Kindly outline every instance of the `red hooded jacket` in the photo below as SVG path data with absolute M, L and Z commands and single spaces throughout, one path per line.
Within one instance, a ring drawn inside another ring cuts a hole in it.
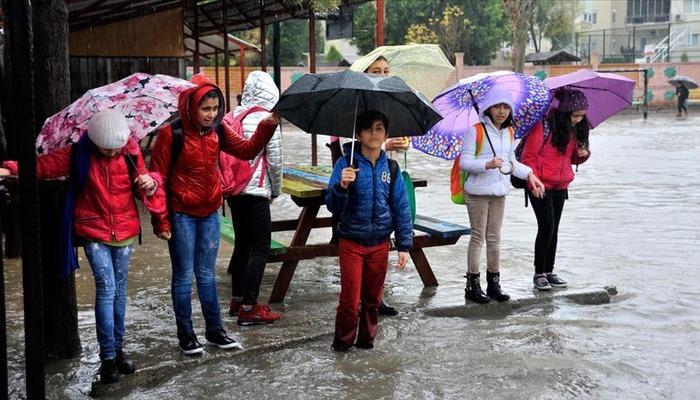
M 531 167 L 536 176 L 541 180 L 544 185 L 546 190 L 566 190 L 574 178 L 574 172 L 572 168 L 572 164 L 581 164 L 587 160 L 589 156 L 583 157 L 578 157 L 577 152 L 577 141 L 574 136 L 569 142 L 564 152 L 560 152 L 551 142 L 551 134 L 547 139 L 543 147 L 544 137 L 544 123 L 538 122 L 531 130 L 527 137 L 521 157 L 521 162 L 527 166 Z
M 241 159 L 252 159 L 259 153 L 274 134 L 277 124 L 264 122 L 259 124 L 256 132 L 248 141 L 236 134 L 224 123 L 223 142 L 219 144 L 219 137 L 212 127 L 220 123 L 225 112 L 223 95 L 218 87 L 209 81 L 200 79 L 197 86 L 184 91 L 179 95 L 178 108 L 183 130 L 184 141 L 182 151 L 175 164 L 171 166 L 172 128 L 169 124 L 159 130 L 152 152 L 150 169 L 161 175 L 167 188 L 168 207 L 171 212 L 178 212 L 197 217 L 204 217 L 216 211 L 222 205 L 222 193 L 218 163 L 219 149 Z M 198 122 L 197 109 L 204 96 L 214 89 L 220 98 L 218 114 L 213 125 L 204 131 Z M 158 233 L 170 231 L 170 223 L 166 216 L 153 219 L 154 231 Z
M 92 154 L 85 186 L 78 195 L 75 201 L 73 225 L 75 234 L 83 239 L 105 242 L 120 241 L 137 236 L 140 231 L 139 215 L 132 188 L 132 182 L 124 153 L 132 155 L 136 162 L 137 175 L 147 173 L 138 143 L 134 139 L 130 139 L 117 156 L 106 157 L 96 151 Z M 54 179 L 69 176 L 71 169 L 72 146 L 66 146 L 54 152 L 39 156 L 37 160 L 37 179 Z M 164 190 L 159 174 L 150 173 L 159 185 L 150 197 L 138 190 L 136 195 L 146 206 L 153 215 L 167 215 Z M 13 175 L 17 174 L 18 170 L 16 161 L 7 161 L 2 164 Z

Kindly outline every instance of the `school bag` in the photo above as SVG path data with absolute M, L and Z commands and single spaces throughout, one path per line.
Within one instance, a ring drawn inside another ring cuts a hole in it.
M 528 199 L 527 195 L 528 189 L 527 181 L 516 177 L 512 174 L 510 177 L 511 184 L 514 188 L 519 189 L 524 189 L 525 203 L 526 208 L 528 204 Z M 529 135 L 521 139 L 514 151 L 515 158 L 519 162 L 521 161 L 522 153 Z M 543 142 L 539 152 L 541 152 L 545 145 L 550 135 L 549 123 L 545 121 L 543 124 Z
M 238 195 L 246 188 L 250 180 L 260 164 L 262 163 L 261 173 L 258 182 L 258 187 L 263 187 L 265 180 L 265 175 L 268 163 L 266 154 L 264 151 L 261 157 L 256 157 L 254 162 L 247 160 L 243 160 L 227 154 L 220 154 L 219 160 L 222 171 L 222 192 L 225 197 Z M 227 115 L 224 119 L 223 123 L 227 124 L 233 131 L 237 135 L 245 139 L 244 132 L 242 123 L 245 117 L 254 112 L 269 112 L 269 110 L 260 106 L 254 106 L 247 109 L 235 116 Z
M 451 199 L 454 204 L 466 204 L 466 198 L 464 195 L 464 185 L 470 174 L 460 168 L 460 164 L 461 154 L 454 160 L 451 170 L 450 179 Z M 480 122 L 474 125 L 476 132 L 476 146 L 474 156 L 475 159 L 480 155 L 483 147 L 483 142 L 484 136 L 486 136 L 495 158 L 496 154 L 494 148 L 489 137 L 486 133 L 486 129 L 483 122 Z M 511 141 L 512 144 L 514 137 L 514 130 L 511 125 L 508 129 Z

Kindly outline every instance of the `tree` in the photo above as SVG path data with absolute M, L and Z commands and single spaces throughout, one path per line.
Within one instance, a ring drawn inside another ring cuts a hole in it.
M 552 50 L 558 50 L 571 44 L 572 19 L 570 3 L 559 0 L 539 0 L 534 4 L 534 9 L 530 17 L 529 26 L 529 33 L 534 45 L 536 53 L 543 51 L 541 44 L 543 36 L 552 40 Z
M 328 62 L 337 62 L 341 61 L 343 57 L 341 53 L 339 52 L 335 46 L 331 46 L 325 56 L 325 60 Z
M 426 43 L 438 43 L 450 61 L 454 63 L 455 51 L 463 51 L 465 43 L 469 42 L 469 37 L 473 29 L 471 22 L 464 16 L 464 12 L 459 6 L 449 5 L 443 10 L 441 18 L 429 18 L 429 27 L 422 24 L 414 24 L 409 27 L 408 32 L 405 37 L 407 42 Z
M 464 63 L 468 65 L 487 65 L 495 55 L 504 40 L 507 40 L 509 31 L 507 18 L 500 0 L 481 0 L 477 1 L 469 1 L 468 5 L 465 9 L 465 15 L 471 22 L 475 28 L 471 34 L 470 39 L 463 48 L 464 54 Z
M 446 0 L 390 0 L 385 2 L 385 45 L 398 45 L 405 44 L 405 40 L 409 27 L 414 24 L 423 24 L 427 26 L 431 17 L 442 13 Z M 375 48 L 376 14 L 375 2 L 368 2 L 358 7 L 354 14 L 354 36 L 351 43 L 359 48 L 361 54 L 366 54 Z
M 511 40 L 512 48 L 511 57 L 512 69 L 517 72 L 523 72 L 525 51 L 527 46 L 529 25 L 534 8 L 536 0 L 503 0 L 503 4 L 509 17 L 511 29 Z

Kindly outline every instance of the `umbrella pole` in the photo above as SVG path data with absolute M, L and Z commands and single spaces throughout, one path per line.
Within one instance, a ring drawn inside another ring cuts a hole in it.
M 350 166 L 354 165 L 353 164 L 354 158 L 354 150 L 356 138 L 355 136 L 356 128 L 357 111 L 358 107 L 359 97 L 359 91 L 356 91 L 355 94 L 355 100 L 356 98 L 354 112 L 353 125 L 352 138 L 351 149 Z

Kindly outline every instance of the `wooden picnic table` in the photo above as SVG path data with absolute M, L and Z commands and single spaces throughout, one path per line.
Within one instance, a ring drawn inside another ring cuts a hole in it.
M 332 170 L 330 166 L 285 166 L 283 176 L 283 192 L 290 195 L 292 199 L 301 209 L 298 219 L 272 221 L 272 231 L 295 231 L 293 238 L 285 250 L 270 254 L 268 262 L 283 262 L 270 297 L 270 303 L 283 302 L 299 261 L 319 257 L 338 257 L 338 245 L 329 243 L 313 244 L 306 244 L 312 229 L 331 227 L 331 217 L 319 217 L 318 214 L 321 206 L 325 204 L 325 192 Z M 413 229 L 421 229 L 425 234 L 415 234 L 413 248 L 408 252 L 425 286 L 437 286 L 438 282 L 422 249 L 428 247 L 454 244 L 462 235 L 470 233 L 468 228 L 427 217 L 418 216 Z M 413 179 L 414 187 L 427 187 L 427 181 L 423 179 Z M 392 250 L 394 245 L 392 240 Z

